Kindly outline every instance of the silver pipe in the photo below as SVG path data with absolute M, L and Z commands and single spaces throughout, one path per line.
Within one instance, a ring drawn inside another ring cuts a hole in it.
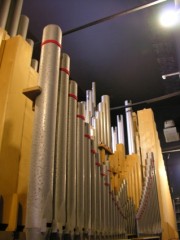
M 33 50 L 34 45 L 34 41 L 31 39 L 26 39 L 26 40 L 28 43 L 32 48 Z
M 1 28 L 5 29 L 8 17 L 10 7 L 11 3 L 11 0 L 3 0 L 0 7 L 1 7 L 0 10 L 0 28 Z
M 90 123 L 90 120 L 92 116 L 92 91 L 90 90 L 86 90 L 86 122 L 89 123 Z
M 31 164 L 30 168 L 29 187 L 27 199 L 26 229 L 27 236 L 27 240 L 37 240 L 41 239 L 41 231 L 46 231 L 46 223 L 52 221 L 52 206 L 53 184 L 53 175 L 55 148 L 56 118 L 57 112 L 58 85 L 60 58 L 61 49 L 58 45 L 61 43 L 62 35 L 61 29 L 56 25 L 49 25 L 44 28 L 43 34 L 39 75 L 39 84 L 42 89 L 42 93 L 36 99 L 36 106 L 35 110 L 33 134 L 32 141 Z M 45 42 L 49 39 L 54 39 L 59 44 L 49 43 Z
M 29 18 L 27 16 L 23 15 L 20 16 L 20 17 L 17 33 L 17 35 L 21 35 L 25 40 L 27 35 L 29 23 Z
M 100 132 L 101 136 L 100 134 L 100 139 L 101 143 L 106 144 L 106 122 L 104 108 L 105 110 L 104 103 L 100 102 L 98 105 L 99 116 L 100 120 Z
M 94 82 L 92 82 L 92 102 L 93 112 L 93 116 L 95 116 L 96 106 L 96 83 Z
M 31 62 L 31 66 L 37 73 L 38 71 L 38 64 L 39 64 L 38 60 L 34 59 L 32 59 Z
M 63 53 L 61 56 L 60 71 L 59 82 L 58 103 L 57 116 L 57 120 L 56 133 L 57 131 L 56 140 L 56 155 L 55 162 L 56 160 L 55 169 L 55 203 L 54 210 L 55 214 L 54 218 L 60 233 L 62 232 L 62 227 L 65 226 L 66 220 L 66 181 L 67 177 L 66 173 L 67 145 L 68 120 L 68 107 L 69 79 L 70 63 L 70 59 L 67 54 Z
M 76 226 L 76 186 L 77 188 L 76 179 L 76 170 L 77 150 L 76 145 L 77 123 L 76 125 L 77 119 L 77 84 L 76 82 L 71 80 L 69 86 L 69 90 L 68 121 L 68 127 L 67 148 L 67 196 L 66 205 L 67 203 L 66 212 L 67 216 L 66 223 L 66 229 L 69 233 L 73 234 L 74 233 L 74 229 Z
M 106 141 L 107 146 L 111 148 L 111 123 L 110 108 L 110 99 L 108 95 L 103 95 L 101 98 L 102 102 L 106 103 L 105 104 L 105 110 L 106 126 L 106 138 L 107 140 L 106 139 L 107 143 Z
M 16 3 L 14 11 L 12 17 L 10 24 L 10 27 L 8 32 L 11 37 L 16 36 L 17 34 L 18 27 L 21 13 L 23 2 L 23 0 L 16 0 Z
M 85 145 L 84 143 L 85 151 L 85 165 L 84 163 L 85 171 L 85 212 L 84 210 L 85 218 L 85 232 L 89 234 L 91 230 L 91 144 L 90 129 L 90 125 L 87 123 L 85 123 Z
M 77 220 L 77 226 L 76 224 L 77 230 L 81 233 L 82 233 L 84 226 L 84 209 L 85 211 L 84 204 L 85 186 L 84 182 L 85 178 L 84 159 L 85 155 L 84 150 L 85 152 L 84 146 L 85 122 L 84 124 L 85 116 L 85 102 L 78 102 L 77 111 L 77 212 L 76 216 Z
M 128 147 L 129 155 L 134 153 L 137 151 L 135 151 L 134 132 L 133 122 L 132 115 L 132 107 L 127 107 L 125 111 L 126 111 L 126 120 L 127 126 L 128 142 Z M 131 105 L 133 103 L 130 101 L 126 100 L 125 102 L 125 106 Z
M 118 136 L 118 144 L 122 144 L 125 145 L 124 134 L 124 128 L 123 115 L 117 115 L 117 122 Z
M 94 134 L 94 140 L 92 140 L 91 145 L 92 143 L 91 156 L 91 212 L 92 210 L 91 217 L 92 230 L 93 236 L 96 232 L 96 200 L 96 182 L 97 184 L 96 177 L 96 160 L 97 150 L 96 148 L 97 146 L 95 138 L 96 138 L 95 131 L 95 129 L 93 130 Z

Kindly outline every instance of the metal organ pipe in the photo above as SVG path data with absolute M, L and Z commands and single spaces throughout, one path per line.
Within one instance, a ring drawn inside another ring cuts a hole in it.
M 39 76 L 39 84 L 42 89 L 42 93 L 36 98 L 35 111 L 33 134 L 32 142 L 31 161 L 29 183 L 29 188 L 27 200 L 26 228 L 27 240 L 37 240 L 41 239 L 41 232 L 46 231 L 46 225 L 48 222 L 52 222 L 52 202 L 53 186 L 54 158 L 55 152 L 54 148 L 55 144 L 56 122 L 57 109 L 58 89 L 59 71 L 61 48 L 62 31 L 57 25 L 49 25 L 44 28 L 42 42 Z
M 61 56 L 60 72 L 59 81 L 58 105 L 57 114 L 57 124 L 56 149 L 55 180 L 55 220 L 58 226 L 58 229 L 61 234 L 62 231 L 62 227 L 65 226 L 66 220 L 66 181 L 67 177 L 66 175 L 67 145 L 68 118 L 68 103 L 69 83 L 70 63 L 70 59 L 67 54 L 63 53 Z
M 125 144 L 124 135 L 124 128 L 123 115 L 117 115 L 117 126 L 118 140 L 118 144 L 123 144 L 124 145 Z
M 17 35 L 17 32 L 20 18 L 23 2 L 23 0 L 16 0 L 14 11 L 11 19 L 10 26 L 8 30 L 9 35 L 12 37 Z
M 31 39 L 26 39 L 26 40 L 31 47 L 33 48 L 34 46 L 34 41 Z
M 29 18 L 26 16 L 25 15 L 21 15 L 20 18 L 18 27 L 17 34 L 20 35 L 25 39 L 26 39 L 28 29 L 29 23 Z
M 127 107 L 126 110 L 126 120 L 127 126 L 128 142 L 128 146 L 129 154 L 131 154 L 135 153 L 135 149 L 134 136 L 134 129 L 133 125 L 132 112 L 132 107 Z M 127 100 L 125 102 L 125 106 L 129 106 L 128 105 L 132 104 L 132 102 Z
M 85 166 L 84 164 L 85 170 L 85 230 L 87 234 L 90 234 L 91 228 L 91 142 L 90 129 L 90 125 L 87 123 L 85 123 L 85 146 L 84 144 L 85 150 Z
M 38 71 L 38 64 L 39 64 L 38 60 L 34 59 L 32 59 L 31 62 L 31 67 L 36 71 Z
M 11 3 L 11 0 L 3 0 L 0 7 L 1 7 L 0 10 L 0 28 L 1 28 L 5 29 L 7 20 L 8 18 L 9 11 Z
M 84 183 L 85 179 L 84 158 L 85 160 L 84 148 L 85 122 L 85 102 L 78 102 L 77 111 L 77 210 L 76 215 L 77 221 L 76 225 L 77 229 L 81 235 L 84 227 L 84 213 L 85 209 L 84 205 L 85 185 Z
M 74 228 L 76 227 L 76 166 L 77 150 L 76 146 L 77 122 L 77 84 L 76 82 L 71 80 L 70 82 L 69 91 L 69 104 L 68 127 L 67 158 L 67 204 L 66 208 L 67 216 L 66 223 L 67 231 L 71 234 L 75 233 L 74 232 Z
M 105 116 L 106 122 L 105 120 L 106 127 L 105 125 L 106 133 L 106 142 L 105 144 L 109 147 L 111 148 L 111 124 L 110 109 L 110 103 L 109 96 L 107 95 L 103 95 L 101 98 L 102 101 L 105 105 Z

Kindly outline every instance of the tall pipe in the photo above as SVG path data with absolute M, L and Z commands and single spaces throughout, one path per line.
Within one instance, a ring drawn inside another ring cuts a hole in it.
M 94 82 L 92 82 L 92 109 L 93 107 L 92 112 L 93 116 L 95 116 L 96 106 L 96 83 Z
M 70 63 L 70 59 L 67 54 L 63 53 L 61 56 L 60 70 L 59 83 L 58 101 L 57 118 L 57 128 L 56 147 L 55 170 L 55 202 L 54 211 L 55 217 L 54 217 L 58 227 L 58 230 L 61 234 L 62 229 L 66 222 L 66 181 L 67 175 L 66 177 L 67 143 L 68 121 L 68 105 L 69 81 Z
M 41 231 L 46 231 L 46 224 L 47 223 L 52 221 L 52 205 L 53 183 L 53 173 L 54 163 L 55 147 L 56 121 L 57 110 L 58 88 L 59 68 L 60 62 L 62 31 L 57 25 L 49 25 L 44 28 L 43 33 L 39 75 L 39 84 L 42 89 L 42 93 L 36 98 L 36 103 L 32 143 L 31 162 L 30 170 L 29 187 L 27 199 L 26 229 L 27 235 L 27 240 L 37 240 L 41 239 Z M 43 226 L 45 229 L 42 229 Z
M 68 130 L 67 151 L 67 203 L 66 210 L 67 214 L 66 225 L 68 233 L 72 234 L 74 233 L 74 229 L 76 226 L 76 174 L 76 167 L 77 151 L 76 145 L 77 123 L 77 84 L 76 82 L 71 80 L 70 82 L 69 89 L 69 103 L 68 124 Z
M 134 137 L 135 139 L 134 132 L 133 122 L 132 115 L 132 107 L 127 107 L 125 111 L 126 111 L 126 119 L 127 127 L 128 143 L 128 150 L 129 154 L 131 154 L 135 153 L 135 146 Z M 126 100 L 125 102 L 125 106 L 131 105 L 133 103 L 130 101 Z
M 84 144 L 85 150 L 85 187 L 85 224 L 85 230 L 87 234 L 90 234 L 91 228 L 91 144 L 90 129 L 90 125 L 87 123 L 85 123 L 85 146 Z
M 103 95 L 101 98 L 102 101 L 105 105 L 105 110 L 106 126 L 106 135 L 107 140 L 106 140 L 107 142 L 107 144 L 106 142 L 107 146 L 111 148 L 111 123 L 110 108 L 110 99 L 108 95 Z
M 12 37 L 16 35 L 17 33 L 19 22 L 22 8 L 23 2 L 23 0 L 16 0 L 14 11 L 12 15 L 12 17 L 10 21 L 10 25 L 8 31 L 9 35 Z
M 0 7 L 0 28 L 1 28 L 5 29 L 7 20 L 8 18 L 9 11 L 11 3 L 11 0 L 3 0 Z
M 77 221 L 77 232 L 78 230 L 81 235 L 84 227 L 84 204 L 85 186 L 85 177 L 84 160 L 85 156 L 84 151 L 84 146 L 85 122 L 84 124 L 85 116 L 85 102 L 79 102 L 77 108 L 77 215 L 76 213 Z
M 21 15 L 20 18 L 18 27 L 17 34 L 20 35 L 21 35 L 25 40 L 27 35 L 29 23 L 29 18 L 27 16 L 23 15 Z

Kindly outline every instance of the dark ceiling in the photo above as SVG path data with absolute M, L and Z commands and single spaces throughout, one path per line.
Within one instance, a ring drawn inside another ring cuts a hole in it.
M 125 100 L 130 99 L 134 102 L 142 101 L 178 91 L 180 90 L 179 76 L 169 78 L 165 80 L 162 79 L 162 74 L 167 74 L 178 71 L 177 50 L 177 29 L 165 29 L 160 26 L 158 22 L 159 13 L 168 6 L 174 6 L 174 1 L 168 1 L 132 13 L 126 14 L 70 34 L 63 36 L 62 51 L 68 53 L 71 59 L 71 78 L 77 81 L 79 88 L 79 92 L 81 97 L 85 96 L 85 91 L 91 88 L 91 82 L 95 81 L 97 85 L 97 100 L 100 101 L 100 96 L 106 94 L 110 95 L 111 107 L 123 106 Z M 43 29 L 47 24 L 59 24 L 64 34 L 69 30 L 116 13 L 125 11 L 134 8 L 143 4 L 148 4 L 154 1 L 140 0 L 63 0 L 24 0 L 23 10 L 22 13 L 30 17 L 29 36 L 35 40 L 34 56 L 39 59 L 40 45 Z M 158 125 L 162 125 L 164 120 L 171 117 L 172 111 L 169 111 L 172 105 L 176 104 L 179 110 L 180 100 L 179 96 L 171 99 L 170 104 L 167 100 L 152 106 L 157 113 Z M 174 117 L 180 126 L 180 115 L 178 110 Z M 112 115 L 118 111 L 112 111 Z M 138 108 L 145 107 L 143 105 Z

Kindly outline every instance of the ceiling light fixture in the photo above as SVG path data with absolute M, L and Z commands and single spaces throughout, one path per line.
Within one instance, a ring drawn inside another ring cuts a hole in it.
M 162 13 L 159 19 L 160 23 L 163 27 L 171 27 L 175 26 L 178 22 L 179 18 L 179 12 L 180 14 L 179 10 L 173 9 L 169 9 L 171 10 L 168 10 Z

